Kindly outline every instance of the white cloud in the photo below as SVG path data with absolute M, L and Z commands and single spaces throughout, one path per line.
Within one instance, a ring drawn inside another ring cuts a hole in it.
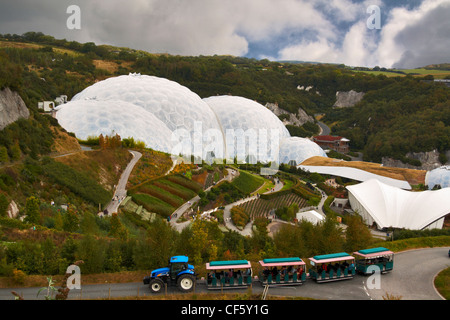
M 151 52 L 185 55 L 202 55 L 229 54 L 239 56 L 252 55 L 258 57 L 274 57 L 279 59 L 308 60 L 366 66 L 394 66 L 448 62 L 450 23 L 450 0 L 424 0 L 413 9 L 398 7 L 389 0 L 213 0 L 131 0 L 125 3 L 120 0 L 97 1 L 79 0 L 41 0 L 37 3 L 31 0 L 16 0 L 3 4 L 0 13 L 0 29 L 2 33 L 24 33 L 28 31 L 41 31 L 59 38 L 84 42 L 92 41 L 98 44 L 108 44 L 146 50 Z M 81 31 L 69 31 L 66 27 L 66 9 L 71 3 L 81 7 L 82 27 Z M 370 15 L 366 12 L 369 5 L 378 5 L 382 10 L 382 30 L 369 30 L 365 25 Z
M 448 18 L 450 15 L 450 1 L 446 0 L 426 0 L 416 9 L 410 11 L 404 8 L 396 8 L 391 11 L 387 23 L 383 27 L 380 41 L 377 52 L 379 64 L 388 67 L 402 67 L 411 68 L 423 66 L 427 64 L 448 62 L 450 57 L 448 53 L 450 46 L 450 21 Z
M 341 63 L 356 66 L 365 66 L 404 67 L 411 68 L 423 66 L 427 64 L 448 62 L 450 57 L 448 53 L 450 46 L 450 2 L 446 0 L 425 0 L 417 9 L 409 10 L 403 7 L 393 9 L 387 14 L 387 19 L 378 35 L 376 30 L 369 30 L 366 25 L 368 14 L 358 21 L 355 21 L 349 29 L 345 31 L 341 41 L 337 42 L 325 37 L 320 37 L 314 41 L 302 41 L 297 44 L 293 44 L 279 51 L 279 60 L 298 60 Z M 351 12 L 357 6 L 346 0 L 335 0 L 329 3 L 341 13 L 347 3 Z M 367 5 L 372 2 L 366 1 L 359 6 Z

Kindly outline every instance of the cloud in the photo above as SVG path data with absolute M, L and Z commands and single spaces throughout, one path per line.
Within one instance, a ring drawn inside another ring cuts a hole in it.
M 450 35 L 450 2 L 446 0 L 424 0 L 420 6 L 411 8 L 405 7 L 394 8 L 388 12 L 383 12 L 386 18 L 381 30 L 369 30 L 366 25 L 369 14 L 364 16 L 352 14 L 348 16 L 342 16 L 341 21 L 354 16 L 359 16 L 360 20 L 354 20 L 347 29 L 343 31 L 340 41 L 333 41 L 326 37 L 320 37 L 315 40 L 303 40 L 299 43 L 287 46 L 279 51 L 279 60 L 296 60 L 315 61 L 333 63 L 343 63 L 348 65 L 373 67 L 377 65 L 386 67 L 407 68 L 412 68 L 424 66 L 428 64 L 449 62 Z M 336 9 L 338 13 L 343 11 L 346 0 L 335 0 L 330 2 L 330 8 Z M 373 2 L 367 1 L 359 4 L 359 11 Z M 356 9 L 356 4 L 349 6 L 351 12 Z M 380 7 L 386 11 L 386 7 L 379 3 Z
M 399 0 L 394 3 L 390 0 L 237 0 L 131 0 L 125 3 L 121 0 L 95 1 L 80 0 L 15 0 L 0 4 L 0 32 L 21 34 L 30 31 L 40 31 L 58 38 L 101 44 L 108 44 L 144 50 L 155 53 L 166 53 L 184 55 L 203 55 L 226 54 L 259 58 L 264 57 L 286 60 L 306 60 L 364 66 L 413 66 L 448 61 L 449 39 L 449 0 Z M 82 30 L 70 30 L 66 29 L 67 7 L 74 4 L 81 8 Z M 366 11 L 370 4 L 382 7 L 382 30 L 368 30 L 365 23 L 370 16 Z
M 407 10 L 403 8 L 399 8 L 392 10 L 388 21 L 382 32 L 382 38 L 378 50 L 379 59 L 381 63 L 389 67 L 402 68 L 413 68 L 425 66 L 429 64 L 433 64 L 449 62 L 450 36 L 450 3 L 448 0 L 429 0 L 423 2 L 421 6 L 413 10 Z

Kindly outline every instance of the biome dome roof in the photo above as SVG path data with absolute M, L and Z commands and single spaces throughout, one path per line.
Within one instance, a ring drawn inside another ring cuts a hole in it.
M 136 74 L 125 76 L 113 77 L 90 86 L 73 97 L 72 101 L 57 108 L 56 118 L 65 129 L 75 133 L 79 139 L 85 139 L 89 136 L 108 135 L 116 132 L 123 138 L 133 137 L 146 143 L 147 147 L 177 156 L 181 154 L 199 156 L 204 160 L 210 161 L 214 158 L 223 159 L 233 159 L 236 155 L 240 161 L 253 162 L 259 161 L 263 162 L 274 161 L 280 163 L 280 144 L 285 139 L 281 154 L 286 163 L 293 159 L 299 163 L 308 158 L 317 155 L 326 156 L 320 147 L 314 143 L 300 138 L 292 138 L 283 123 L 269 110 L 259 103 L 242 97 L 224 96 L 211 97 L 202 100 L 198 95 L 177 83 L 166 79 Z
M 135 104 L 152 113 L 159 119 L 166 124 L 169 129 L 173 131 L 177 129 L 185 129 L 190 132 L 194 129 L 194 121 L 201 122 L 204 130 L 211 129 L 219 129 L 219 125 L 217 119 L 214 114 L 205 102 L 196 94 L 187 88 L 173 81 L 167 79 L 137 74 L 131 74 L 127 76 L 121 76 L 110 78 L 92 85 L 73 97 L 72 101 L 83 100 L 120 100 Z
M 428 172 L 426 176 L 425 183 L 431 191 L 436 185 L 440 185 L 441 188 L 449 188 L 450 186 L 450 166 L 445 166 L 438 168 Z
M 295 165 L 299 165 L 309 158 L 316 156 L 327 157 L 325 151 L 317 144 L 308 139 L 304 138 L 296 137 L 290 137 L 282 140 L 280 147 L 280 163 Z
M 148 147 L 158 151 L 169 152 L 172 150 L 171 137 L 171 132 L 163 122 L 157 118 L 151 113 L 136 105 L 122 101 L 112 100 L 99 101 L 87 100 L 71 101 L 57 108 L 56 117 L 62 127 L 68 131 L 76 133 L 78 138 L 84 140 L 91 136 L 119 134 L 123 138 L 127 138 L 132 137 L 136 140 L 143 141 Z
M 226 140 L 226 156 L 231 159 L 237 156 L 239 161 L 259 161 L 263 162 L 277 160 L 278 154 L 279 143 L 282 139 L 290 136 L 289 132 L 276 115 L 262 105 L 254 101 L 242 97 L 230 96 L 216 96 L 203 99 L 212 109 L 218 118 Z M 242 138 L 244 133 L 257 138 L 243 140 L 238 138 L 240 134 Z M 279 141 L 272 141 L 273 134 L 278 136 Z M 272 146 L 277 149 L 272 151 Z M 245 153 L 245 157 L 241 156 Z

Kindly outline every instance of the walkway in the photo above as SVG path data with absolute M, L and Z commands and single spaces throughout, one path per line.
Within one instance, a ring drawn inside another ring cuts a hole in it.
M 124 200 L 127 194 L 126 186 L 128 182 L 129 177 L 134 167 L 143 155 L 136 151 L 129 151 L 133 156 L 133 158 L 127 166 L 122 174 L 117 186 L 112 200 L 106 207 L 108 214 L 117 213 L 118 208 L 120 204 L 120 202 Z
M 255 196 L 249 197 L 236 202 L 225 206 L 224 213 L 224 218 L 225 226 L 230 230 L 235 231 L 239 233 L 244 236 L 252 236 L 253 230 L 252 232 L 253 226 L 253 220 L 249 223 L 241 230 L 236 227 L 232 221 L 231 216 L 231 210 L 234 206 L 238 206 L 247 202 L 255 200 L 260 197 L 256 194 Z M 264 193 L 267 194 L 280 191 L 284 186 L 284 185 L 281 181 L 277 179 L 277 184 L 276 182 L 274 189 Z
M 184 204 L 180 207 L 172 214 L 171 218 L 170 223 L 173 228 L 179 232 L 180 232 L 189 225 L 192 221 L 190 220 L 180 223 L 176 221 L 191 207 L 200 200 L 200 196 L 197 196 L 192 199 Z M 219 183 L 226 180 L 230 182 L 234 180 L 235 178 L 239 176 L 238 171 L 234 169 L 227 169 L 228 174 L 221 180 L 216 183 Z M 211 190 L 214 186 L 212 186 L 203 191 L 207 192 Z

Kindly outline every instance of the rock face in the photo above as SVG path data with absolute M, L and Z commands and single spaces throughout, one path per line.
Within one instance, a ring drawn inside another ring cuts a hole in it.
M 358 103 L 362 100 L 365 94 L 364 92 L 357 92 L 352 90 L 348 92 L 337 92 L 336 95 L 337 100 L 333 107 L 337 108 L 341 108 L 352 107 Z
M 289 117 L 288 119 L 284 119 L 282 120 L 284 124 L 284 125 L 303 126 L 305 123 L 310 122 L 314 122 L 314 117 L 310 116 L 301 108 L 298 109 L 297 114 L 294 114 L 280 108 L 279 108 L 278 104 L 271 103 L 267 103 L 265 107 L 269 109 L 271 111 L 277 116 L 284 115 L 288 115 Z
M 19 213 L 19 209 L 17 205 L 14 201 L 11 201 L 11 202 L 8 207 L 7 212 L 8 217 L 12 219 L 13 219 L 17 218 Z
M 430 152 L 410 153 L 405 156 L 412 159 L 419 160 L 422 164 L 422 166 L 418 167 L 408 164 L 406 164 L 401 161 L 386 157 L 382 158 L 383 166 L 390 167 L 405 168 L 412 169 L 425 170 L 430 171 L 440 167 L 446 164 L 442 164 L 439 160 L 439 152 L 436 150 Z M 447 151 L 447 155 L 450 153 Z
M 10 124 L 22 118 L 26 118 L 26 119 L 30 116 L 30 112 L 22 99 L 18 93 L 11 91 L 8 87 L 0 91 L 0 131 Z

